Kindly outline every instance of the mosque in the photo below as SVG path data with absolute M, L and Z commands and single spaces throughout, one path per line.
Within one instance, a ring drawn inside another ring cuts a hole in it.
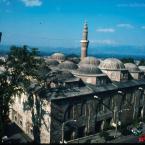
M 131 63 L 127 63 L 123 64 L 119 59 L 113 58 L 109 58 L 102 60 L 87 55 L 89 42 L 88 37 L 88 28 L 87 23 L 84 24 L 82 40 L 80 41 L 81 45 L 81 54 L 80 63 L 75 63 L 74 61 L 68 60 L 64 54 L 60 53 L 55 53 L 45 59 L 46 64 L 50 67 L 51 71 L 55 72 L 55 81 L 51 81 L 49 84 L 49 90 L 44 91 L 43 98 L 39 97 L 43 103 L 42 105 L 43 115 L 41 120 L 40 135 L 40 143 L 59 143 L 62 141 L 69 141 L 99 133 L 103 130 L 107 130 L 113 127 L 113 124 L 122 126 L 127 124 L 131 124 L 136 119 L 140 120 L 145 119 L 145 70 L 143 66 L 139 67 L 135 64 Z M 30 110 L 24 111 L 24 102 L 28 99 L 27 94 L 22 94 L 21 98 L 17 96 L 10 112 L 10 119 L 16 123 L 32 140 L 34 138 L 33 131 L 34 131 L 34 127 L 32 119 L 32 115 Z

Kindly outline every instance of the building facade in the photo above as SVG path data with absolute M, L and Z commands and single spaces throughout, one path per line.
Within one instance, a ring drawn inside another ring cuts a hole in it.
M 21 95 L 16 97 L 14 103 L 11 108 L 10 113 L 10 119 L 16 123 L 29 137 L 33 139 L 39 138 L 38 141 L 40 143 L 58 143 L 71 140 L 98 133 L 102 130 L 107 130 L 112 127 L 113 122 L 116 124 L 121 121 L 121 125 L 130 124 L 137 119 L 145 119 L 145 81 L 144 74 L 136 65 L 128 64 L 124 64 L 119 60 L 115 58 L 110 58 L 103 60 L 100 62 L 95 58 L 91 57 L 87 57 L 87 48 L 88 44 L 87 33 L 87 24 L 85 24 L 84 29 L 82 44 L 82 52 L 81 58 L 83 58 L 79 64 L 75 64 L 67 60 L 64 55 L 60 53 L 56 53 L 46 59 L 46 64 L 50 67 L 51 71 L 59 71 L 56 75 L 56 80 L 59 80 L 59 83 L 55 81 L 50 83 L 48 88 L 43 93 L 43 97 L 34 95 L 30 96 L 33 98 L 33 107 L 27 107 L 26 102 L 30 102 L 29 98 L 27 93 Z M 40 121 L 39 132 L 35 133 L 35 127 L 36 129 L 35 121 Z M 40 105 L 38 110 L 36 103 L 38 103 Z

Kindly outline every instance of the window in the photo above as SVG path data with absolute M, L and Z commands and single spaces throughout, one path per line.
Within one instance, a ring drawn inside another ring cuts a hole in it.
M 105 105 L 104 108 L 104 112 L 106 112 L 110 107 L 110 102 L 111 104 L 110 100 L 111 102 L 110 97 L 107 97 L 106 99 L 105 97 L 103 101 Z
M 126 78 L 128 78 L 128 74 L 126 73 L 125 72 L 124 78 L 128 79 Z
M 19 122 L 20 126 L 23 126 L 22 121 L 21 119 Z
M 73 106 L 72 105 L 68 107 L 66 114 L 66 119 L 70 119 L 73 118 Z
M 81 107 L 81 116 L 84 115 L 86 115 L 86 104 L 84 102 Z
M 129 93 L 127 94 L 126 95 L 127 102 L 131 102 L 131 93 Z
M 102 114 L 103 109 L 103 105 L 104 104 L 100 103 L 98 105 L 98 112 L 101 112 Z
M 110 76 L 112 80 L 113 79 L 116 79 L 117 77 L 117 73 L 115 72 L 111 72 Z
M 123 94 L 122 99 L 121 103 L 122 101 L 122 105 L 125 105 L 127 100 L 126 97 L 126 95 L 124 95 Z
M 105 83 L 104 82 L 104 80 L 101 80 L 101 84 Z
M 33 130 L 34 129 L 30 128 L 30 134 L 33 135 Z
M 15 115 L 14 119 L 17 123 L 17 117 Z

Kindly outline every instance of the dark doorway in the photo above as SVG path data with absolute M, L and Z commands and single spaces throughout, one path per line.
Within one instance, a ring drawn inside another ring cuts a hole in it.
M 95 133 L 96 133 L 101 131 L 101 127 L 102 121 L 97 121 L 99 122 L 95 122 Z
M 73 131 L 74 130 L 70 129 L 64 132 L 64 140 L 68 141 L 71 140 L 72 135 Z
M 81 126 L 83 127 L 79 127 L 78 130 L 78 138 L 81 137 L 85 136 L 85 126 Z
M 105 123 L 104 130 L 107 130 L 111 128 L 111 125 L 110 125 L 112 118 L 108 118 L 110 119 L 106 119 Z

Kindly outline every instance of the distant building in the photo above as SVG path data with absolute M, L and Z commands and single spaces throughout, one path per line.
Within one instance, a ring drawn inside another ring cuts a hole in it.
M 67 60 L 63 53 L 56 53 L 46 59 L 46 64 L 50 67 L 51 71 L 56 72 L 56 74 L 51 82 L 48 82 L 48 88 L 42 93 L 44 97 L 39 96 L 42 103 L 41 110 L 43 113 L 41 120 L 40 137 L 40 143 L 59 143 L 63 140 L 68 141 L 90 135 L 98 133 L 102 130 L 106 130 L 111 129 L 112 123 L 116 123 L 121 122 L 121 125 L 130 124 L 134 120 L 139 119 L 137 120 L 145 119 L 145 83 L 144 74 L 140 71 L 136 65 L 130 63 L 124 64 L 119 60 L 114 58 L 108 58 L 100 62 L 97 58 L 93 57 L 87 56 L 88 39 L 87 38 L 88 30 L 87 25 L 85 22 L 82 42 L 81 55 L 81 60 L 79 64 Z M 10 112 L 10 116 L 11 120 L 15 122 L 21 129 L 33 139 L 34 137 L 34 129 L 35 127 L 33 123 L 31 110 L 25 110 L 25 103 L 28 99 L 27 94 L 22 94 L 21 97 L 16 97 L 15 101 Z M 34 80 L 34 84 L 32 84 L 32 89 L 36 82 Z M 33 97 L 36 98 L 35 94 Z

